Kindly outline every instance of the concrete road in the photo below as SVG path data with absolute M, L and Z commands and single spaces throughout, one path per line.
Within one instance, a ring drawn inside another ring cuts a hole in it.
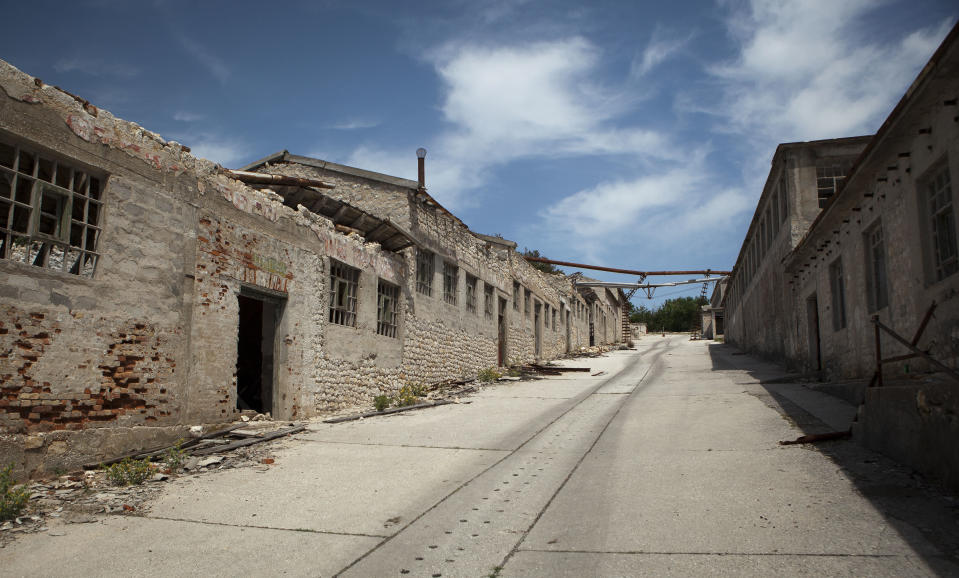
M 181 478 L 172 483 L 144 517 L 109 517 L 96 524 L 66 525 L 60 536 L 28 535 L 0 551 L 0 575 L 47 576 L 124 575 L 460 576 L 819 575 L 919 576 L 956 574 L 957 510 L 950 497 L 937 494 L 891 463 L 844 440 L 815 447 L 777 444 L 804 433 L 847 428 L 855 410 L 841 401 L 798 385 L 761 385 L 761 381 L 781 375 L 778 369 L 735 354 L 728 346 L 689 341 L 683 336 L 648 336 L 632 351 L 616 351 L 603 358 L 566 361 L 567 366 L 589 366 L 591 371 L 530 382 L 508 382 L 485 388 L 464 403 L 334 425 L 318 423 L 276 449 L 276 463 L 266 471 L 244 468 Z

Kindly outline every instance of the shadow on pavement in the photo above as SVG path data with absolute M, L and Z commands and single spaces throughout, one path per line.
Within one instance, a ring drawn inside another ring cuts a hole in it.
M 906 467 L 849 439 L 802 445 L 819 452 L 834 462 L 912 548 L 939 576 L 959 576 L 959 498 Z M 741 383 L 746 391 L 781 413 L 806 435 L 847 429 L 854 418 L 856 408 L 847 401 L 797 383 L 790 383 L 786 372 L 781 366 L 744 354 L 731 345 L 715 343 L 708 346 L 713 371 L 743 373 Z M 768 440 L 772 445 L 786 440 Z

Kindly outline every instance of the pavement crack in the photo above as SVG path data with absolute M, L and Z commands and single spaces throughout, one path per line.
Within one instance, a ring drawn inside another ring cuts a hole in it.
M 293 532 L 300 532 L 327 535 L 333 535 L 355 537 L 365 537 L 381 539 L 387 538 L 390 536 L 384 535 L 317 530 L 306 528 L 287 528 L 268 526 L 244 524 L 239 524 L 172 517 L 147 515 L 142 517 L 148 519 L 181 522 L 203 525 L 240 528 L 262 529 L 267 530 Z

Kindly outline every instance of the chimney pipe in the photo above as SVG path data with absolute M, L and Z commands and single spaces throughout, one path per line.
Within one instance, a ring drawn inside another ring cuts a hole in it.
M 426 149 L 421 147 L 416 150 L 416 154 L 418 159 L 418 185 L 420 189 L 425 189 L 425 158 L 427 153 Z

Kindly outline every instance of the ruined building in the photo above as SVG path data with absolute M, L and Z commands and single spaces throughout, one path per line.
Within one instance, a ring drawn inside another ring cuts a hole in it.
M 620 341 L 625 298 L 620 291 L 577 289 L 569 277 L 545 274 L 529 266 L 510 241 L 475 233 L 428 194 L 422 183 L 280 152 L 237 172 L 191 155 L 187 149 L 0 62 L 0 463 L 14 462 L 20 475 L 63 468 L 176 439 L 191 425 L 232 421 L 243 408 L 270 413 L 281 419 L 303 418 L 356 406 L 370 406 L 375 395 L 390 394 L 407 384 L 427 385 L 472 377 L 487 367 L 550 359 L 582 346 Z
M 744 349 L 781 361 L 797 372 L 855 384 L 845 395 L 860 407 L 854 434 L 869 446 L 959 487 L 959 375 L 954 370 L 959 364 L 959 251 L 954 179 L 959 170 L 959 28 L 953 29 L 874 136 L 780 145 L 774 157 L 771 172 L 733 272 L 725 299 L 726 339 Z

